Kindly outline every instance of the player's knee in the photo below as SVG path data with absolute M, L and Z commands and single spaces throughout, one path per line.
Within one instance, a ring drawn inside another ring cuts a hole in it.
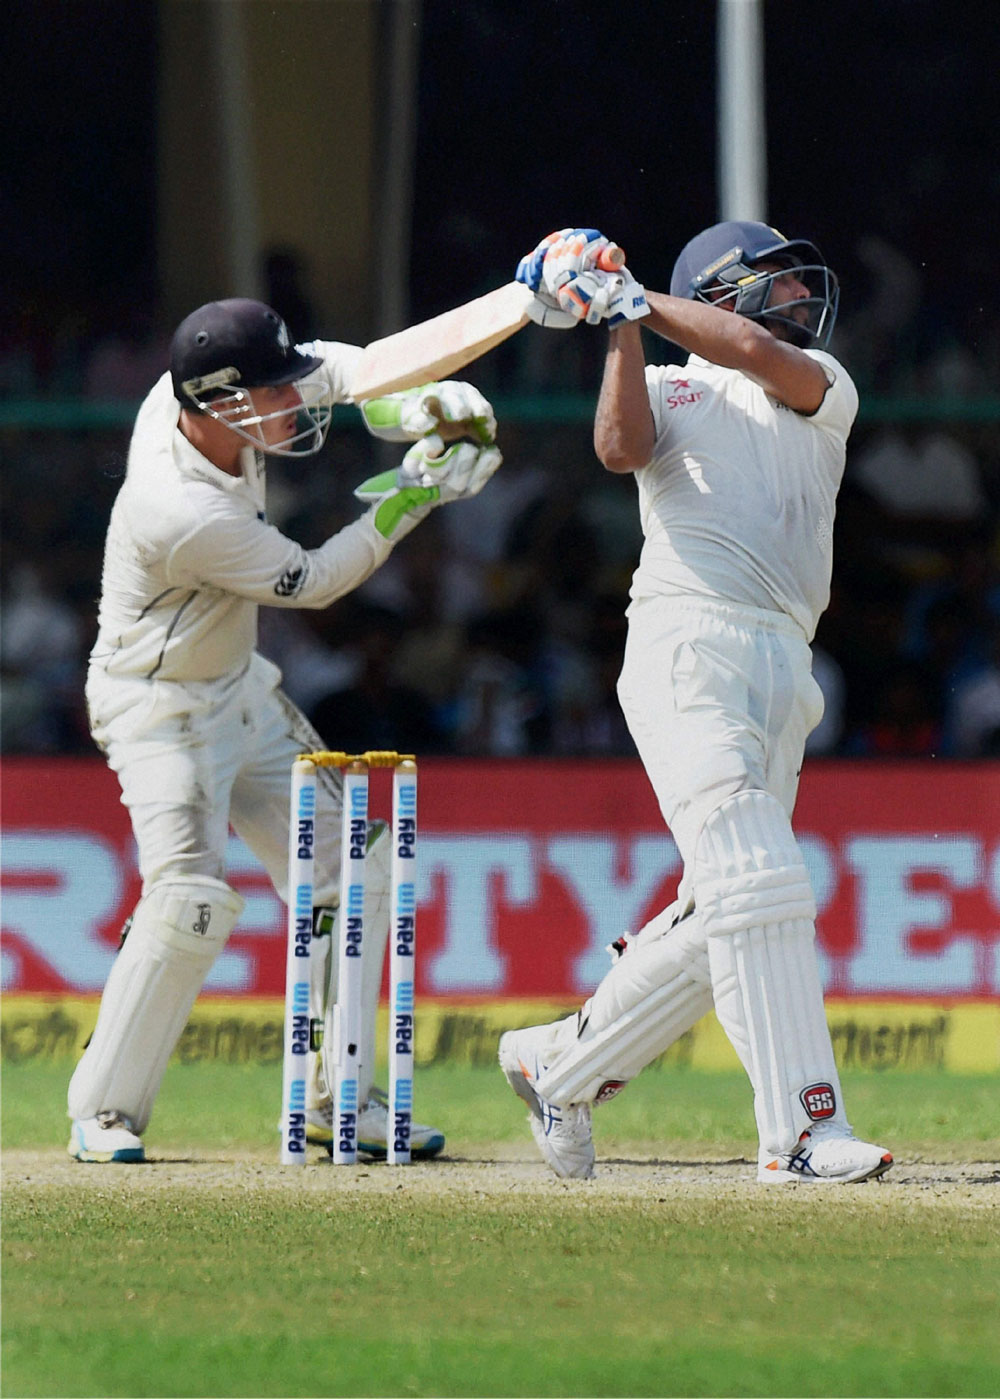
M 226 942 L 244 906 L 244 900 L 224 881 L 204 875 L 175 875 L 154 884 L 142 898 L 136 908 L 128 940 L 135 946 L 140 941 L 156 944 L 164 951 L 175 956 L 214 957 Z
M 694 872 L 695 900 L 707 935 L 729 934 L 751 926 L 795 919 L 815 919 L 815 901 L 809 877 L 782 803 L 765 791 L 752 789 L 727 797 L 705 820 L 696 846 Z

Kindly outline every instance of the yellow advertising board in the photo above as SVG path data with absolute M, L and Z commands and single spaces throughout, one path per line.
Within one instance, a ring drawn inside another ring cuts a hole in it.
M 878 1072 L 923 1071 L 994 1073 L 1000 1070 L 1000 1001 L 890 1001 L 829 999 L 826 1012 L 840 1068 Z M 456 1002 L 426 999 L 417 1009 L 417 1066 L 447 1062 L 490 1065 L 495 1062 L 497 1040 L 504 1029 L 552 1020 L 577 1008 L 564 1002 L 522 1000 L 483 1000 Z M 281 1063 L 284 1002 L 273 998 L 259 1000 L 203 997 L 196 1004 L 174 1055 L 177 1062 Z M 0 1016 L 3 1058 L 9 1064 L 78 1057 L 96 1022 L 98 998 L 25 994 L 4 996 Z M 737 1068 L 736 1056 L 712 1013 L 686 1034 L 657 1062 L 700 1071 Z M 386 1010 L 382 1008 L 377 1043 L 384 1043 Z

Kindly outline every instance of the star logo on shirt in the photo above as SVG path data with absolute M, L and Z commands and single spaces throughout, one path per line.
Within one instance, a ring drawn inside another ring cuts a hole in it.
M 699 403 L 704 398 L 704 389 L 692 390 L 691 381 L 677 378 L 667 381 L 672 387 L 672 392 L 666 397 L 666 406 L 668 410 Z

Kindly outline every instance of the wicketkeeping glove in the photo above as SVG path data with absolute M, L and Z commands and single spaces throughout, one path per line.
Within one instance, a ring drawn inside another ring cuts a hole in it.
M 400 467 L 365 480 L 354 492 L 357 498 L 374 506 L 374 524 L 379 533 L 394 542 L 403 537 L 437 505 L 477 495 L 502 462 L 502 455 L 495 446 L 477 447 L 470 443 L 457 443 L 447 448 L 439 435 L 431 434 L 413 445 L 406 454 Z
M 491 404 L 472 384 L 458 381 L 441 381 L 406 391 L 364 401 L 360 405 L 364 423 L 373 435 L 388 441 L 414 441 L 436 432 L 449 441 L 465 435 L 486 446 L 495 440 L 497 425 Z

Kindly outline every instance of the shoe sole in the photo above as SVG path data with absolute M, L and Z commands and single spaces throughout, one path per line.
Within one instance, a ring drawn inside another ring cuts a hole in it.
M 770 1185 L 787 1183 L 813 1185 L 833 1185 L 865 1182 L 882 1177 L 895 1163 L 891 1154 L 885 1153 L 878 1163 L 868 1169 L 844 1175 L 830 1176 L 806 1175 L 796 1172 L 764 1170 L 758 1172 L 758 1183 Z
M 124 1148 L 111 1152 L 99 1152 L 70 1146 L 69 1155 L 74 1159 L 85 1164 L 128 1164 L 145 1163 L 145 1158 L 144 1148 Z
M 411 1158 L 415 1160 L 423 1160 L 430 1159 L 438 1155 L 444 1149 L 445 1141 L 443 1134 L 436 1134 L 421 1146 L 411 1146 Z M 384 1145 L 358 1141 L 358 1151 L 377 1160 L 384 1160 L 387 1156 L 387 1150 Z M 332 1156 L 332 1140 L 328 1148 Z

